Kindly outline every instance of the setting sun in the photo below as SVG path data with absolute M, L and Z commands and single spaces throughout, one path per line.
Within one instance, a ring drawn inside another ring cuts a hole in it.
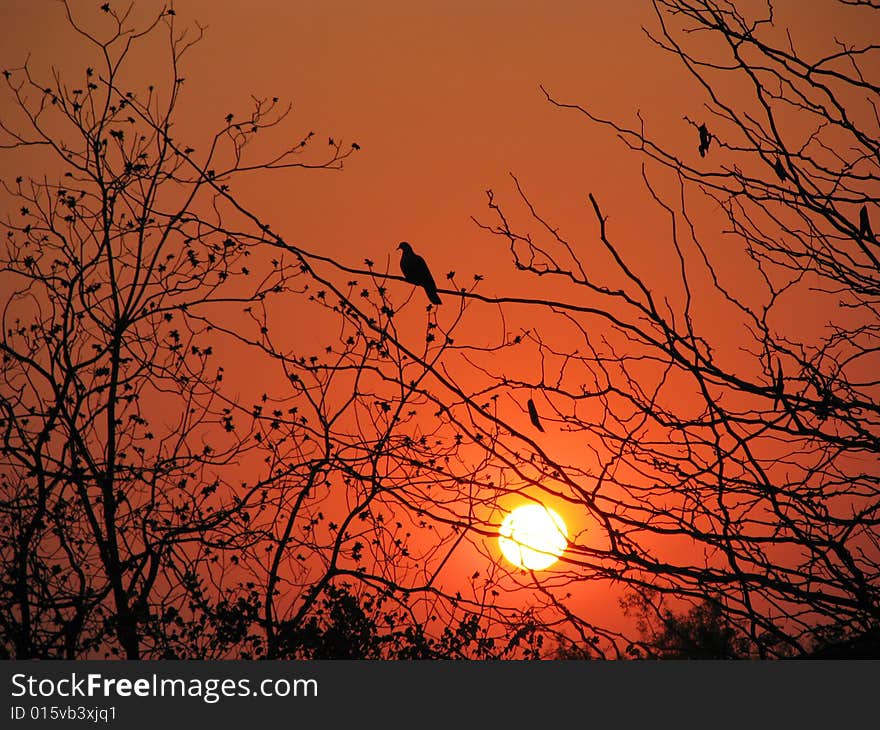
M 499 546 L 506 559 L 518 567 L 529 570 L 543 570 L 557 561 L 567 546 L 567 528 L 561 517 L 553 510 L 537 504 L 528 504 L 517 508 L 507 515 L 499 530 Z

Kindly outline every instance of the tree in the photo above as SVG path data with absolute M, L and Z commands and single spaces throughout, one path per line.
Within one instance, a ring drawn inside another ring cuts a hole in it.
M 621 602 L 624 612 L 635 617 L 637 628 L 641 634 L 641 640 L 631 648 L 632 655 L 664 659 L 739 659 L 748 657 L 748 640 L 731 625 L 726 622 L 722 605 L 707 600 L 690 608 L 682 615 L 662 606 L 662 598 L 650 592 L 638 593 L 634 592 Z
M 623 211 L 603 208 L 601 190 L 588 196 L 598 240 L 571 241 L 541 215 L 539 206 L 513 178 L 524 215 L 510 213 L 490 191 L 487 231 L 503 239 L 523 276 L 553 278 L 558 294 L 525 305 L 552 310 L 558 325 L 528 335 L 542 365 L 542 378 L 512 382 L 508 373 L 495 375 L 496 387 L 543 393 L 543 422 L 584 436 L 592 468 L 539 453 L 541 469 L 533 483 L 560 489 L 593 517 L 602 537 L 571 549 L 570 578 L 607 576 L 634 589 L 652 590 L 690 601 L 696 608 L 657 637 L 664 643 L 672 630 L 724 624 L 747 638 L 751 656 L 806 655 L 829 626 L 847 636 L 873 635 L 880 617 L 880 584 L 877 349 L 880 246 L 869 225 L 880 214 L 877 46 L 835 42 L 832 48 L 799 47 L 771 4 L 748 8 L 707 0 L 654 0 L 658 29 L 648 35 L 661 50 L 678 58 L 706 100 L 701 109 L 688 110 L 682 125 L 693 137 L 653 134 L 647 119 L 632 127 L 545 92 L 550 103 L 611 131 L 643 160 L 643 184 L 669 225 L 650 245 L 664 247 L 675 266 L 665 273 L 642 266 L 637 249 L 617 240 L 614 222 Z M 876 4 L 844 2 L 840 9 L 876 21 Z
M 8 211 L 1 259 L 4 285 L 2 423 L 2 619 L 5 652 L 20 658 L 81 655 L 109 651 L 131 658 L 178 653 L 176 643 L 193 641 L 201 624 L 199 599 L 197 565 L 216 559 L 216 550 L 238 550 L 252 538 L 236 527 L 247 523 L 249 510 L 262 506 L 267 479 L 239 485 L 230 480 L 230 468 L 253 455 L 252 426 L 235 427 L 211 319 L 227 318 L 231 303 L 259 307 L 269 293 L 290 285 L 301 273 L 251 260 L 259 239 L 237 232 L 235 214 L 222 197 L 234 179 L 253 169 L 339 168 L 352 151 L 337 147 L 309 158 L 308 135 L 270 160 L 252 161 L 245 148 L 254 136 L 284 122 L 290 110 L 275 99 L 255 99 L 248 115 L 226 118 L 202 155 L 170 135 L 184 83 L 179 64 L 202 33 L 179 32 L 171 8 L 132 31 L 129 15 L 104 5 L 102 33 L 87 30 L 64 4 L 71 30 L 89 43 L 94 62 L 69 76 L 57 71 L 43 79 L 28 65 L 3 72 L 17 115 L 2 120 L 6 157 L 30 170 L 27 156 L 46 152 L 44 175 L 19 174 L 2 182 Z M 132 49 L 163 36 L 173 80 L 167 88 L 131 89 L 126 76 Z
M 289 138 L 289 109 L 278 97 L 253 99 L 250 112 L 227 114 L 205 145 L 189 144 L 171 133 L 185 86 L 182 64 L 203 30 L 179 31 L 174 10 L 166 8 L 144 23 L 104 3 L 97 19 L 82 20 L 64 3 L 70 30 L 88 43 L 93 59 L 81 72 L 53 71 L 47 81 L 29 63 L 4 73 L 14 112 L 1 121 L 3 151 L 24 171 L 4 181 L 3 307 L 0 481 L 0 555 L 3 652 L 9 657 L 246 658 L 297 656 L 531 656 L 543 640 L 529 610 L 497 600 L 478 569 L 470 579 L 471 595 L 442 584 L 437 575 L 467 541 L 493 532 L 474 513 L 485 501 L 478 479 L 487 459 L 447 414 L 450 393 L 469 399 L 440 369 L 466 308 L 444 329 L 429 315 L 413 339 L 399 332 L 387 275 L 368 268 L 359 272 L 287 241 L 233 192 L 237 180 L 291 170 L 338 170 L 359 147 L 331 137 L 325 153 L 315 150 L 311 130 L 263 158 L 253 143 L 257 135 Z M 172 81 L 167 86 L 130 87 L 129 68 L 135 48 L 157 49 L 162 38 Z M 334 334 L 318 352 L 300 352 L 303 345 L 275 323 L 300 319 Z M 432 391 L 438 381 L 446 390 L 442 399 Z

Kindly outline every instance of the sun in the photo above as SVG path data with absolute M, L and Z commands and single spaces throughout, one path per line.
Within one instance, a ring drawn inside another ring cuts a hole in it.
M 555 511 L 538 504 L 528 504 L 516 508 L 506 516 L 499 529 L 499 546 L 506 559 L 518 567 L 529 570 L 543 570 L 555 563 L 567 547 L 567 528 L 561 517 Z

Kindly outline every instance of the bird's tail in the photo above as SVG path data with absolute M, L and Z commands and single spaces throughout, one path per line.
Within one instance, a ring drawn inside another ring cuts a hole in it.
M 432 303 L 439 306 L 442 302 L 436 290 L 426 290 L 429 299 Z

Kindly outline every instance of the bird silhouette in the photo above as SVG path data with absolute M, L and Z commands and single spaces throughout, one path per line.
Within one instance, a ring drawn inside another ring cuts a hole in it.
M 773 406 L 775 410 L 783 397 L 784 389 L 783 373 L 782 370 L 781 362 L 777 362 L 777 372 L 774 384 L 774 402 Z
M 825 421 L 829 416 L 831 412 L 831 401 L 832 395 L 830 391 L 827 387 L 824 387 L 821 392 L 821 399 L 816 409 L 816 413 L 820 421 Z
M 535 428 L 544 433 L 544 431 L 534 402 L 530 397 L 527 402 L 527 406 L 531 422 Z
M 709 147 L 712 137 L 707 128 L 705 123 L 701 123 L 698 128 L 700 138 L 699 147 L 699 152 L 701 157 L 705 157 Z
M 412 247 L 407 241 L 399 243 L 398 249 L 402 251 L 400 262 L 400 267 L 406 281 L 412 284 L 423 288 L 431 302 L 436 305 L 441 304 L 441 300 L 437 292 L 437 288 L 432 275 L 424 259 L 415 253 Z
M 873 235 L 866 205 L 862 205 L 859 216 L 859 231 L 860 239 L 867 238 L 873 241 Z
M 774 168 L 778 176 L 781 181 L 785 181 L 787 178 L 787 173 L 780 158 L 777 156 L 774 166 Z

